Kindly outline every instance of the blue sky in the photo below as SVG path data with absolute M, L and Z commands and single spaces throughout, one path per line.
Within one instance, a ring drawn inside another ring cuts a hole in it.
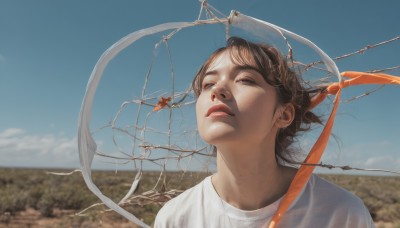
M 76 141 L 79 110 L 90 74 L 100 55 L 117 40 L 134 31 L 167 22 L 194 21 L 197 17 L 200 5 L 197 0 L 157 1 L 100 1 L 96 0 L 80 1 L 76 0 L 64 1 L 42 0 L 32 1 L 10 0 L 0 0 L 0 156 L 0 166 L 77 168 L 79 164 Z M 208 1 L 227 16 L 232 8 L 253 17 L 270 22 L 309 38 L 332 57 L 355 51 L 367 45 L 373 44 L 399 36 L 399 26 L 400 16 L 397 11 L 400 6 L 398 1 L 386 1 L 382 3 L 375 1 L 319 1 L 315 0 L 299 1 L 286 1 L 239 0 L 233 1 Z M 330 144 L 324 160 L 339 165 L 351 165 L 359 167 L 393 169 L 399 171 L 400 163 L 400 87 L 387 86 L 372 95 L 341 105 L 334 131 L 340 146 L 333 140 Z M 367 51 L 363 54 L 336 62 L 341 71 L 350 70 L 364 71 L 399 66 L 400 40 L 392 44 Z M 200 29 L 189 33 L 179 42 L 186 48 L 179 48 L 192 54 L 197 62 L 183 62 L 181 67 L 184 72 L 194 72 L 202 61 L 220 42 L 216 34 Z M 137 90 L 142 87 L 127 87 L 121 79 L 109 77 L 100 87 L 105 92 L 100 99 L 107 101 L 117 94 L 130 93 L 129 89 Z M 135 48 L 144 57 L 135 61 L 134 66 L 148 66 L 151 49 L 144 49 L 144 44 Z M 374 87 L 351 88 L 344 95 L 348 97 L 361 94 Z M 109 66 L 116 73 L 129 71 L 129 64 L 121 58 L 121 65 Z M 115 107 L 105 105 L 93 114 L 95 119 L 99 118 L 110 110 L 115 112 Z M 191 40 L 202 36 L 213 44 L 208 46 L 195 45 Z M 162 81 L 155 80 L 155 88 L 162 87 Z M 305 148 L 310 144 L 307 139 L 302 139 Z M 400 75 L 400 70 L 389 72 Z M 188 84 L 182 83 L 181 89 Z

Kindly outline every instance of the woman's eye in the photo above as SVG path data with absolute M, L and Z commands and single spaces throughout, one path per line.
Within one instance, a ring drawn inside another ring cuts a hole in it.
M 214 84 L 212 83 L 203 83 L 202 87 L 203 91 L 204 89 L 208 89 L 212 87 Z
M 256 82 L 252 79 L 244 78 L 243 78 L 239 79 L 238 78 L 237 82 L 245 84 L 250 84 L 248 85 L 253 84 Z

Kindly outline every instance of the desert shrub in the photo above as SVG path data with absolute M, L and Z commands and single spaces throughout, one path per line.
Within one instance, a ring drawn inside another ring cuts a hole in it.
M 11 195 L 3 195 L 1 196 L 0 197 L 0 213 L 4 214 L 2 213 L 8 212 L 13 215 L 16 212 L 25 209 L 25 206 L 21 200 L 15 198 L 15 196 Z
M 377 218 L 378 216 L 380 220 L 386 222 L 400 222 L 400 216 L 399 218 L 400 212 L 400 205 L 398 204 L 389 204 L 387 205 L 386 205 L 377 212 Z
M 156 213 L 160 210 L 161 206 L 157 204 L 153 203 L 152 204 L 148 204 L 144 206 L 147 213 L 148 212 L 152 213 Z
M 54 209 L 70 209 L 79 211 L 99 202 L 98 198 L 90 192 L 79 173 L 68 176 L 59 176 L 46 174 L 43 170 L 25 169 L 4 169 L 0 170 L 0 214 L 7 212 L 14 214 L 29 207 L 39 210 L 43 216 L 53 216 Z M 359 196 L 366 205 L 375 221 L 394 222 L 400 226 L 400 177 L 392 177 L 361 176 L 341 175 L 320 175 L 325 179 L 337 184 Z M 118 201 L 127 193 L 135 176 L 135 172 L 125 171 L 116 173 L 107 171 L 93 171 L 93 177 L 94 181 L 104 193 L 113 200 Z M 184 190 L 194 185 L 203 179 L 208 173 L 194 173 L 169 172 L 166 179 L 166 189 L 179 189 Z M 156 204 L 140 205 L 123 205 L 126 209 L 144 220 L 147 224 L 151 224 L 161 206 Z M 137 194 L 153 188 L 158 177 L 159 172 L 144 172 Z M 75 227 L 81 226 L 88 218 L 97 220 L 96 213 L 105 211 L 106 207 L 100 206 L 87 211 L 92 216 L 86 217 L 78 217 L 74 221 Z M 107 212 L 106 215 L 114 221 L 126 221 L 123 217 L 113 212 Z
M 337 184 L 350 191 L 362 199 L 369 211 L 374 221 L 382 221 L 387 222 L 400 221 L 400 213 L 399 209 L 400 205 L 400 178 L 395 176 L 362 176 L 340 175 L 320 175 L 325 179 Z
M 11 185 L 13 182 L 13 177 L 11 177 L 8 175 L 0 175 L 0 186 L 2 186 Z
M 155 214 L 145 214 L 142 219 L 143 219 L 144 223 L 148 224 L 152 224 L 154 222 L 155 218 Z
M 40 212 L 42 216 L 48 217 L 52 217 L 53 215 L 53 211 L 55 203 L 54 200 L 53 196 L 51 194 L 47 194 L 45 193 L 40 199 L 37 204 L 37 208 Z
M 62 189 L 58 188 L 57 191 L 53 192 L 53 196 L 55 201 L 55 205 L 57 208 L 64 209 L 71 209 L 78 210 L 88 205 L 90 205 L 90 203 L 94 201 L 94 199 L 93 194 L 91 194 L 85 189 L 80 188 L 74 185 L 64 185 L 63 184 Z M 82 191 L 85 190 L 87 191 Z
M 1 188 L 0 191 L 0 213 L 2 214 L 6 212 L 8 212 L 12 214 L 15 214 L 15 212 L 20 211 L 25 209 L 27 198 L 26 194 L 22 191 L 18 190 L 15 186 L 10 186 L 8 185 L 4 187 L 6 188 Z
M 38 204 L 44 193 L 44 190 L 43 186 L 39 185 L 34 185 L 36 186 L 32 186 L 30 190 L 29 188 L 27 195 L 28 193 L 27 202 L 27 207 L 32 207 L 30 208 L 38 209 Z

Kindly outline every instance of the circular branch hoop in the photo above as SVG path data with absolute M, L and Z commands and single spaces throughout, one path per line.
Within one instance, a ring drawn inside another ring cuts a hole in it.
M 208 24 L 225 24 L 227 27 L 232 26 L 236 27 L 256 35 L 261 30 L 277 34 L 285 40 L 289 37 L 308 46 L 320 56 L 326 67 L 329 72 L 338 77 L 339 82 L 343 80 L 334 61 L 316 45 L 307 39 L 287 30 L 267 22 L 244 15 L 236 11 L 231 11 L 230 17 L 224 18 L 217 18 L 206 20 L 197 20 L 193 22 L 185 22 L 167 23 L 144 29 L 134 32 L 122 38 L 104 52 L 96 64 L 92 72 L 87 86 L 86 91 L 81 107 L 78 131 L 78 145 L 81 169 L 85 181 L 89 189 L 106 205 L 110 208 L 136 224 L 145 227 L 150 227 L 124 209 L 112 200 L 103 194 L 95 184 L 92 179 L 91 170 L 92 162 L 97 149 L 96 143 L 89 128 L 91 122 L 93 101 L 98 86 L 104 71 L 110 61 L 123 50 L 141 38 L 168 30 L 175 30 L 170 36 L 163 39 L 169 39 L 181 29 Z M 134 191 L 132 187 L 124 199 L 128 198 Z M 140 179 L 140 175 L 135 180 L 132 186 L 136 186 Z

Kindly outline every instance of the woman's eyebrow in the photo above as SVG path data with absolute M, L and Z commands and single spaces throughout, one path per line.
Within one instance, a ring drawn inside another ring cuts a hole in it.
M 218 74 L 218 71 L 216 70 L 209 70 L 211 71 L 207 71 L 204 75 L 205 78 L 205 76 L 214 75 Z
M 235 65 L 232 71 L 233 74 L 236 74 L 242 71 L 250 71 L 248 70 L 254 71 L 260 74 L 261 76 L 261 72 L 255 67 L 248 65 L 242 65 L 244 66 L 237 65 L 236 67 Z M 204 76 L 214 75 L 218 74 L 218 70 L 210 70 L 205 73 Z
M 241 66 L 235 66 L 234 69 L 234 73 L 236 74 L 242 71 L 253 71 L 258 73 L 260 77 L 261 76 L 262 78 L 262 74 L 259 69 L 250 65 L 245 65 Z

